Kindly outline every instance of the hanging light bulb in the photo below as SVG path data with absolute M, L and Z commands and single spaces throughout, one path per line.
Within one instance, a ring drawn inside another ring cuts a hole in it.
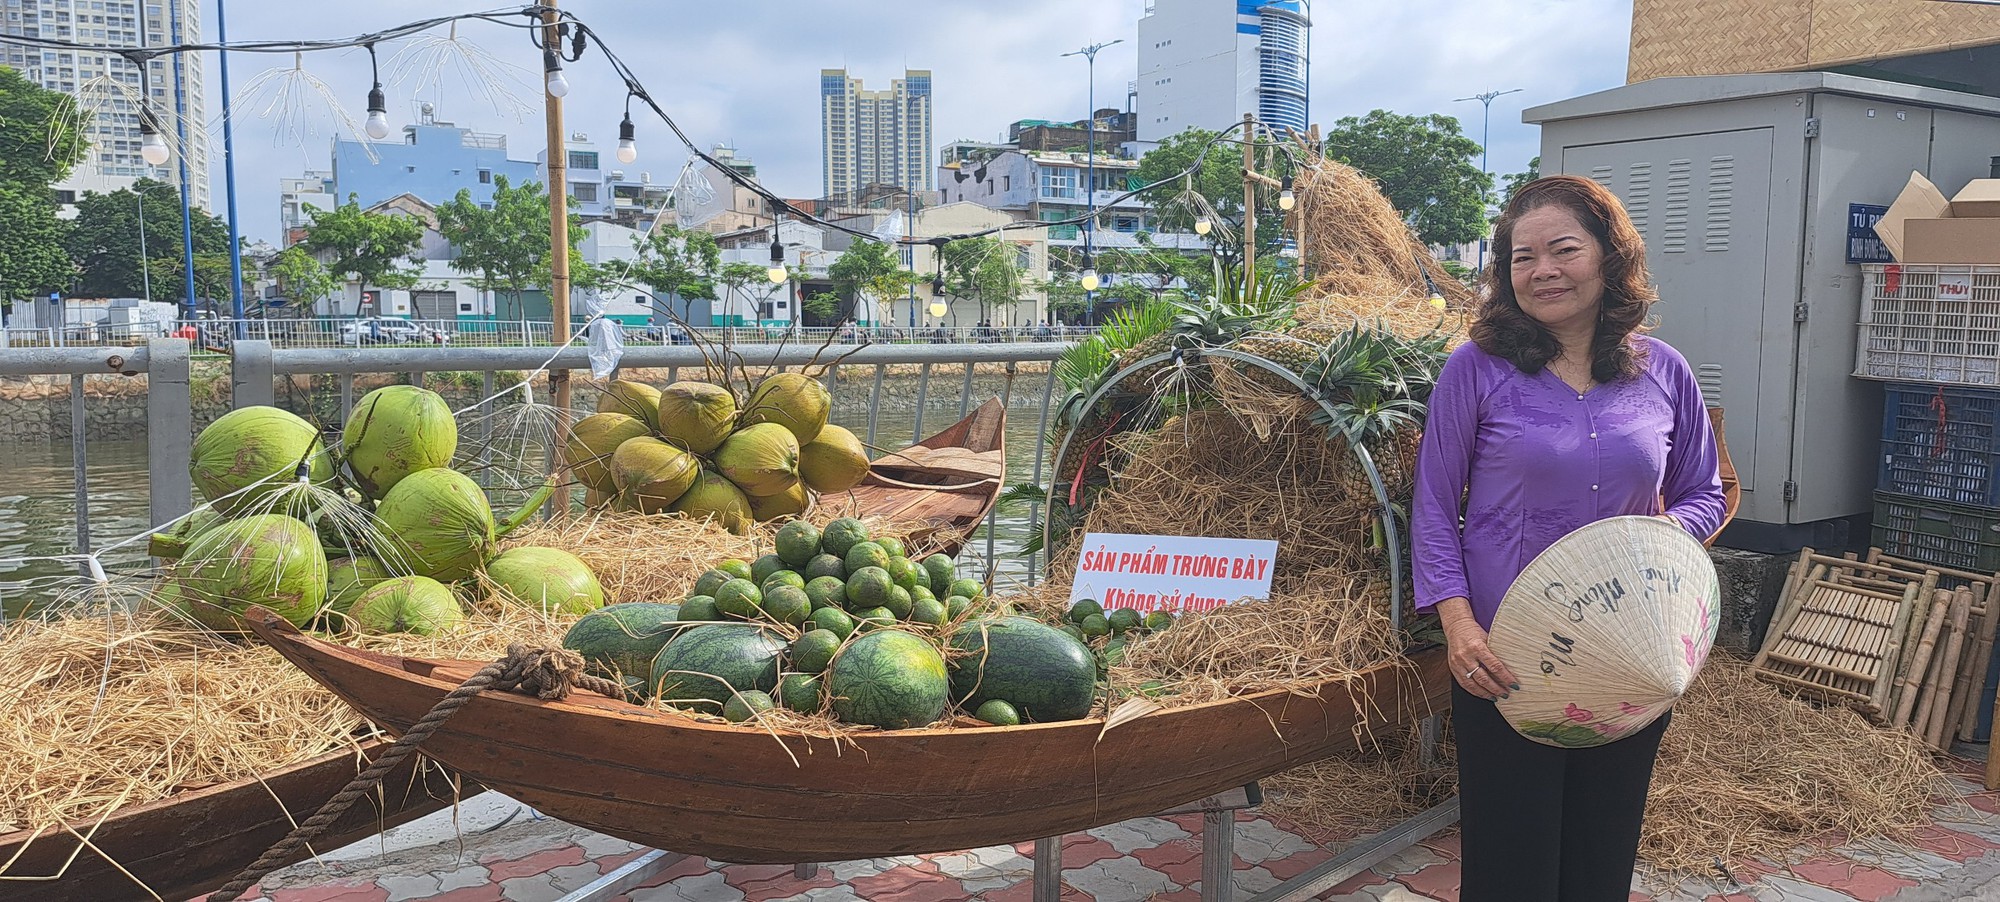
M 1429 303 L 1432 308 L 1439 310 L 1445 310 L 1447 305 L 1446 300 L 1441 294 L 1433 292 L 1429 297 Z
M 635 129 L 628 110 L 619 127 L 619 138 L 616 151 L 616 157 L 622 164 L 631 164 L 636 160 L 637 156 L 635 140 Z
M 1293 190 L 1293 182 L 1291 177 L 1287 176 L 1283 180 L 1278 202 L 1280 210 L 1289 211 L 1295 207 L 1296 199 Z
M 368 97 L 368 113 L 364 128 L 366 133 L 371 139 L 380 140 L 388 136 L 391 129 L 386 114 L 386 99 L 381 86 L 378 82 L 370 91 Z
M 150 106 L 142 106 L 140 113 L 140 129 L 142 138 L 140 152 L 141 157 L 148 165 L 157 166 L 164 165 L 170 157 L 169 149 L 157 126 Z
M 944 302 L 937 300 L 933 300 L 928 307 L 928 311 L 932 317 L 942 319 L 948 314 L 948 307 Z
M 1206 236 L 1212 231 L 1213 225 L 1210 219 L 1204 216 L 1197 219 L 1194 225 L 1195 232 L 1199 235 Z
M 544 54 L 544 66 L 546 77 L 546 90 L 549 95 L 559 99 L 567 96 L 570 90 L 570 86 L 563 74 L 561 61 L 554 49 L 545 49 Z
M 771 264 L 766 273 L 768 280 L 774 284 L 780 284 L 786 281 L 789 275 L 785 262 L 783 246 L 780 242 L 773 240 L 771 251 Z
M 1087 268 L 1082 271 L 1079 281 L 1082 288 L 1089 293 L 1097 290 L 1101 284 L 1099 276 L 1093 268 Z

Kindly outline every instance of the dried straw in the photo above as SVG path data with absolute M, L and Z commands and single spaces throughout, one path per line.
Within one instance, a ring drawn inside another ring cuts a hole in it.
M 1850 839 L 1903 841 L 1931 822 L 1933 806 L 1957 794 L 1919 737 L 1876 728 L 1847 708 L 1810 706 L 1752 678 L 1743 661 L 1720 657 L 1711 661 L 1675 711 L 1655 768 L 1639 855 L 1660 881 L 1714 874 L 1714 866 L 1761 858 L 1783 862 L 1803 848 L 1815 852 Z M 1424 769 L 1410 740 L 1398 744 L 1345 755 L 1264 780 L 1272 795 L 1269 810 L 1307 826 L 1346 837 L 1381 830 L 1454 790 L 1455 775 L 1448 767 Z M 1451 747 L 1440 748 L 1441 762 L 1450 762 Z
M 0 636 L 0 722 L 0 832 L 92 823 L 118 808 L 153 801 L 189 788 L 241 780 L 355 745 L 370 732 L 358 715 L 267 646 L 238 644 L 213 633 L 191 631 L 169 620 L 118 615 L 14 622 Z M 560 639 L 566 620 L 509 606 L 479 610 L 463 627 L 436 637 L 401 636 L 354 638 L 355 644 L 397 653 L 450 658 L 495 659 L 510 641 Z
M 1294 190 L 1299 200 L 1306 261 L 1315 278 L 1314 294 L 1388 299 L 1409 296 L 1426 311 L 1429 291 L 1425 273 L 1451 308 L 1464 308 L 1472 301 L 1474 292 L 1446 274 L 1373 181 L 1354 168 L 1320 156 L 1310 148 L 1302 148 L 1306 158 L 1295 178 Z

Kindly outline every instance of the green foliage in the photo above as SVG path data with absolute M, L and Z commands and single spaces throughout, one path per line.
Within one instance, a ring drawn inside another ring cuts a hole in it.
M 1080 318 L 1089 312 L 1088 297 L 1080 282 L 1072 275 L 1058 274 L 1047 280 L 1034 283 L 1032 287 L 1042 292 L 1047 300 L 1047 307 L 1053 317 L 1071 319 Z
M 1507 175 L 1504 181 L 1502 196 L 1499 202 L 1500 208 L 1504 210 L 1521 188 L 1541 177 L 1540 169 L 1541 158 L 1538 154 L 1529 163 L 1526 171 Z
M 821 321 L 830 321 L 839 317 L 843 298 L 836 293 L 823 291 L 812 294 L 803 301 L 805 312 Z
M 1217 136 L 1216 132 L 1193 128 L 1165 138 L 1141 158 L 1135 174 L 1140 184 L 1156 184 L 1193 167 L 1199 157 L 1202 161 L 1201 169 L 1190 181 L 1171 179 L 1143 193 L 1142 197 L 1154 206 L 1156 220 L 1172 231 L 1191 232 L 1198 211 L 1183 201 L 1183 192 L 1190 190 L 1206 199 L 1214 211 L 1232 219 L 1241 215 L 1243 189 L 1240 148 L 1234 144 L 1217 144 L 1203 156 L 1203 151 Z
M 1198 300 L 1181 301 L 1173 304 L 1175 315 L 1170 331 L 1176 347 L 1223 346 L 1251 332 L 1283 330 L 1295 310 L 1297 298 L 1308 286 L 1291 272 L 1262 272 L 1253 278 L 1246 278 L 1240 268 L 1223 267 L 1218 271 L 1215 292 Z
M 994 238 L 980 237 L 951 241 L 943 247 L 941 256 L 947 290 L 958 296 L 972 298 L 979 304 L 981 321 L 990 319 L 990 308 L 995 305 L 1012 303 L 1017 300 L 1023 288 L 1022 274 L 1015 261 L 1016 249 L 1012 244 Z
M 0 239 L 0 303 L 46 296 L 50 291 L 67 289 L 73 270 L 72 263 L 62 248 L 63 223 L 56 217 L 55 206 L 44 188 L 21 187 L 11 183 L 0 183 Z
M 1449 352 L 1447 333 L 1440 330 L 1409 340 L 1382 326 L 1366 326 L 1357 322 L 1347 331 L 1334 337 L 1309 366 L 1304 375 L 1307 381 L 1332 398 L 1335 415 L 1329 420 L 1321 413 L 1322 423 L 1351 444 L 1370 444 L 1404 430 L 1420 428 L 1427 401 Z
M 671 225 L 662 225 L 636 247 L 636 258 L 630 261 L 608 261 L 602 264 L 607 277 L 620 284 L 643 284 L 658 294 L 666 294 L 689 300 L 712 300 L 716 298 L 715 278 L 720 258 L 719 248 L 711 234 L 699 231 L 683 231 Z
M 905 295 L 921 278 L 902 267 L 896 251 L 887 243 L 858 238 L 828 269 L 828 275 L 839 288 L 858 298 L 865 297 L 870 300 L 878 318 L 884 306 Z M 832 313 L 818 315 L 830 318 L 838 315 L 837 307 Z
M 280 252 L 273 260 L 269 271 L 278 280 L 281 291 L 305 308 L 335 293 L 340 284 L 316 258 L 302 248 L 295 246 Z
M 510 295 L 518 308 L 520 293 L 531 287 L 547 288 L 551 284 L 550 225 L 549 197 L 541 183 L 530 181 L 514 186 L 504 175 L 495 175 L 490 210 L 474 201 L 469 190 L 462 189 L 453 200 L 437 208 L 438 233 L 453 245 L 459 255 L 450 262 L 453 269 L 473 275 L 474 287 Z M 619 274 L 585 265 L 577 246 L 583 236 L 580 218 L 572 214 L 569 224 L 571 287 L 587 289 L 608 287 Z
M 1377 181 L 1390 202 L 1406 217 L 1422 241 L 1432 244 L 1455 244 L 1476 240 L 1485 232 L 1484 197 L 1493 180 L 1478 167 L 1481 145 L 1461 134 L 1458 120 L 1442 115 L 1408 116 L 1377 109 L 1362 117 L 1344 117 L 1328 133 L 1325 144 L 1327 156 L 1353 166 Z
M 70 224 L 63 246 L 79 270 L 78 295 L 103 297 L 137 297 L 143 295 L 147 279 L 165 289 L 180 276 L 183 255 L 182 220 L 176 187 L 152 179 L 140 179 L 130 188 L 108 193 L 86 192 L 77 202 L 77 215 Z M 190 209 L 195 255 L 228 255 L 227 223 L 195 206 Z M 144 243 L 139 239 L 141 206 L 144 210 Z M 147 259 L 141 257 L 142 245 Z
M 65 178 L 73 167 L 84 159 L 89 145 L 82 132 L 83 119 L 72 96 L 45 89 L 29 81 L 14 69 L 0 66 L 0 183 L 36 195 Z
M 365 287 L 410 288 L 416 284 L 422 270 L 413 263 L 420 247 L 424 226 L 414 218 L 362 210 L 351 194 L 347 202 L 330 211 L 309 208 L 309 220 L 301 246 L 322 259 L 329 273 L 340 280 L 354 279 Z

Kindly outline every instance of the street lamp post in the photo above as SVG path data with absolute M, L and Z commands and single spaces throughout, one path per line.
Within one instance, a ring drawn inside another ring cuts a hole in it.
M 1500 96 L 1523 91 L 1517 88 L 1500 91 L 1487 91 L 1469 97 L 1459 98 L 1453 102 L 1480 101 L 1483 106 L 1482 137 L 1482 172 L 1488 175 L 1490 183 L 1490 169 L 1488 161 L 1488 139 L 1490 132 L 1490 107 L 1493 100 Z M 1487 253 L 1488 238 L 1482 233 L 1476 271 L 1482 273 Z M 1482 188 L 1482 218 L 1486 215 L 1490 185 Z
M 1085 268 L 1081 280 L 1086 292 L 1086 315 L 1094 321 L 1094 294 L 1097 278 L 1094 270 L 1093 243 L 1095 223 L 1095 190 L 1094 167 L 1095 141 L 1094 64 L 1096 54 L 1104 48 L 1123 42 L 1122 38 L 1107 42 L 1093 43 L 1078 50 L 1063 54 L 1064 57 L 1082 55 L 1086 57 L 1088 74 L 1087 157 L 1087 172 L 1084 186 L 1088 215 L 1084 231 L 1084 256 Z

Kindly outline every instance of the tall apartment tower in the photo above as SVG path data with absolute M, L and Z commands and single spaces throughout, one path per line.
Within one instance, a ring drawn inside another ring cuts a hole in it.
M 909 70 L 886 91 L 865 91 L 861 80 L 849 77 L 846 69 L 822 69 L 821 80 L 824 191 L 829 196 L 850 194 L 870 185 L 887 184 L 918 192 L 935 189 L 935 174 L 930 159 L 934 141 L 932 82 L 930 70 Z
M 1274 129 L 1291 128 L 1303 133 L 1307 125 L 1310 20 L 1303 0 L 1150 0 L 1138 27 L 1137 140 L 1153 143 L 1192 127 L 1220 131 L 1239 121 L 1244 113 L 1255 113 L 1261 122 Z
M 139 110 L 128 100 L 141 94 L 139 69 L 116 53 L 41 50 L 0 44 L 0 64 L 18 70 L 32 83 L 77 97 L 93 121 L 85 133 L 92 146 L 68 179 L 55 186 L 61 197 L 72 198 L 86 191 L 110 192 L 128 186 L 141 176 L 178 184 L 179 155 L 159 167 L 148 166 L 140 156 Z M 181 44 L 201 41 L 201 6 L 197 0 L 0 0 L 0 33 L 120 47 L 171 45 L 177 16 Z M 181 60 L 189 128 L 186 144 L 193 203 L 209 207 L 208 149 L 205 132 L 204 54 L 187 54 Z M 156 119 L 170 144 L 176 142 L 175 67 L 173 56 L 160 56 L 148 62 L 145 84 Z

